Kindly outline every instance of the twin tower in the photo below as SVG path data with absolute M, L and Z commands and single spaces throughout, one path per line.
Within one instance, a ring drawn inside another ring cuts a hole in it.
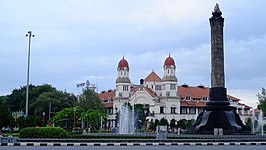
M 174 59 L 170 55 L 165 59 L 163 67 L 164 69 L 164 76 L 161 81 L 161 79 L 160 79 L 162 84 L 157 87 L 150 88 L 153 89 L 156 93 L 156 90 L 161 91 L 155 94 L 159 95 L 163 97 L 170 96 L 177 96 L 177 84 L 176 71 L 176 67 Z M 130 97 L 130 93 L 131 83 L 129 76 L 129 66 L 127 61 L 124 57 L 119 61 L 118 65 L 117 70 L 116 89 L 116 93 L 115 97 L 122 99 L 124 98 L 128 99 Z M 143 84 L 143 80 L 142 79 L 140 84 Z M 158 76 L 155 74 L 154 72 L 154 76 Z

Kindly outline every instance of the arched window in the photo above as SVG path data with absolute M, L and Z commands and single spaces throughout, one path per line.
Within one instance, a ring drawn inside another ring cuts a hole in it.
M 176 114 L 176 107 L 172 106 L 171 109 L 171 114 Z

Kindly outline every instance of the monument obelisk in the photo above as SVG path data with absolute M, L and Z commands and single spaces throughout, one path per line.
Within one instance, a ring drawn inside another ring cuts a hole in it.
M 220 15 L 222 15 L 222 11 L 221 13 L 218 3 L 216 5 L 213 12 L 212 13 L 213 16 L 209 19 L 210 23 L 211 31 L 211 82 L 210 95 L 210 99 L 211 101 L 207 103 L 208 107 L 210 105 L 230 105 L 230 104 L 226 97 L 227 96 L 226 91 L 225 85 L 224 64 L 224 51 L 223 36 L 224 18 Z
M 215 129 L 219 129 L 225 134 L 236 134 L 249 133 L 251 132 L 251 128 L 244 125 L 240 119 L 239 115 L 236 112 L 236 108 L 231 106 L 227 98 L 226 90 L 225 86 L 224 63 L 224 49 L 223 36 L 224 18 L 222 17 L 222 13 L 220 9 L 218 4 L 216 4 L 213 13 L 212 11 L 212 16 L 209 20 L 211 29 L 211 86 L 209 95 L 210 99 L 206 104 L 207 105 L 204 109 L 204 112 L 200 113 L 195 123 L 189 130 L 190 133 L 199 134 L 213 134 Z

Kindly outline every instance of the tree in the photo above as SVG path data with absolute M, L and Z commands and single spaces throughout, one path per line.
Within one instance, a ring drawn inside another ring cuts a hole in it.
M 52 112 L 60 111 L 62 109 L 68 107 L 72 107 L 76 104 L 77 100 L 75 96 L 75 95 L 60 91 L 48 84 L 38 85 L 40 86 L 30 85 L 29 88 L 29 115 L 36 116 L 42 116 L 43 111 L 47 114 L 46 117 L 47 120 L 49 112 L 49 106 L 51 102 L 52 108 Z M 14 89 L 10 95 L 0 97 L 0 101 L 7 103 L 9 108 L 10 112 L 16 112 L 21 111 L 25 112 L 25 106 L 26 86 L 23 86 L 18 89 Z
M 87 122 L 87 126 L 93 129 L 99 129 L 100 127 L 100 123 L 102 118 L 104 120 L 106 117 L 106 113 L 104 113 L 104 111 L 98 109 L 96 110 L 90 109 L 85 112 L 83 112 L 80 119 L 82 119 L 86 121 Z
M 170 124 L 170 128 L 172 129 L 176 127 L 176 120 L 175 119 L 171 119 Z
M 83 90 L 83 94 L 82 94 L 78 105 L 86 110 L 93 109 L 98 109 L 103 110 L 103 104 L 101 100 L 99 99 L 98 94 L 94 91 L 87 88 L 86 88 L 84 89 Z
M 150 122 L 149 127 L 148 129 L 151 130 L 156 130 L 156 127 L 154 122 Z
M 14 126 L 18 126 L 21 130 L 21 128 L 29 127 L 33 127 L 40 126 L 42 125 L 42 120 L 40 116 L 33 116 L 29 115 L 29 116 L 25 118 L 24 116 L 21 116 L 16 120 L 14 124 L 16 125 Z
M 11 120 L 11 116 L 8 110 L 8 108 L 6 104 L 1 104 L 0 102 L 0 111 L 1 109 L 0 114 L 0 130 L 2 127 L 6 127 L 9 126 Z
M 177 122 L 177 127 L 180 128 L 185 129 L 187 126 L 187 120 L 186 119 L 182 119 L 178 121 Z
M 146 128 L 147 126 L 146 127 L 147 123 L 147 120 L 145 120 L 146 118 L 149 114 L 150 113 L 149 108 L 146 107 L 142 104 L 134 104 L 135 118 L 138 118 L 135 120 L 135 124 L 136 124 L 138 129 L 142 128 Z
M 257 108 L 263 111 L 263 114 L 265 117 L 266 113 L 266 92 L 265 88 L 262 88 L 262 92 L 257 94 L 258 99 L 259 103 L 257 107 L 259 107 Z
M 80 119 L 83 113 L 84 113 L 84 109 L 79 106 L 75 106 L 77 107 L 65 108 L 55 114 L 49 121 L 50 122 L 65 128 L 66 129 L 72 129 L 74 121 L 74 113 L 76 113 L 76 120 L 79 121 L 80 121 L 79 117 Z
M 168 120 L 163 117 L 163 118 L 160 119 L 159 124 L 164 126 L 168 126 L 169 125 Z
M 75 106 L 77 102 L 76 97 L 72 94 L 71 94 L 64 92 L 55 90 L 51 90 L 53 91 L 44 92 L 39 95 L 36 99 L 36 101 L 32 102 L 29 106 L 30 111 L 31 109 L 31 114 L 33 114 L 37 116 L 41 116 L 44 111 L 46 115 L 45 116 L 46 120 L 48 119 L 49 113 L 49 108 L 51 104 L 51 112 L 57 112 L 62 110 L 62 109 L 71 107 Z
M 155 121 L 155 129 L 156 127 L 157 126 L 158 126 L 160 122 L 157 118 Z
M 187 121 L 186 126 L 186 127 L 190 127 L 191 126 L 195 123 L 195 119 L 191 119 Z

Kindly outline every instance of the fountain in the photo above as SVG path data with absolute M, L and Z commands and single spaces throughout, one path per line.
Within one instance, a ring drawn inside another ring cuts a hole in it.
M 134 113 L 134 106 L 130 106 L 126 103 L 121 105 L 120 104 L 119 115 L 119 134 L 131 134 L 135 132 L 135 128 L 134 124 L 135 120 Z
M 261 135 L 265 134 L 264 133 L 264 126 L 263 113 L 261 109 L 258 117 L 258 128 Z

